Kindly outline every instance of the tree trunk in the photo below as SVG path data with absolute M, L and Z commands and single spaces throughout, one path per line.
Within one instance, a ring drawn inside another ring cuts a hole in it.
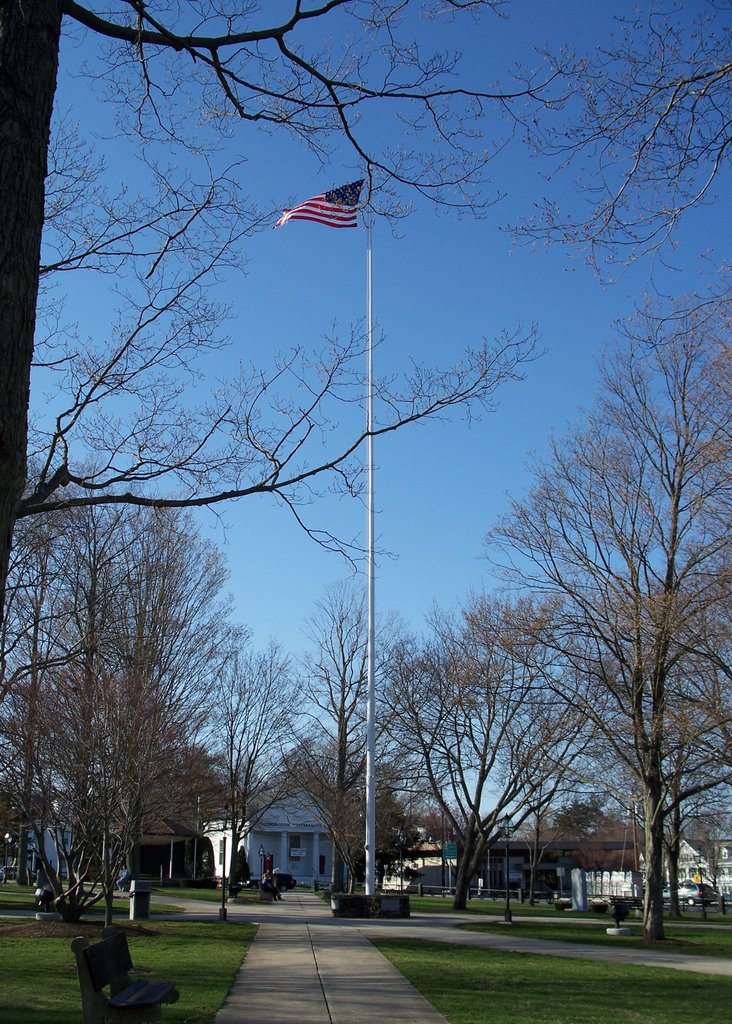
M 41 241 L 44 213 L 44 193 L 50 125 L 58 66 L 61 13 L 60 0 L 10 0 L 0 6 L 0 193 L 3 198 L 3 215 L 0 219 L 0 434 L 0 616 L 4 599 L 9 557 L 16 514 L 26 480 L 27 421 L 38 290 Z
M 333 844 L 332 868 L 331 881 L 331 888 L 332 892 L 343 892 L 345 887 L 345 867 L 343 859 L 335 844 Z
M 458 865 L 453 906 L 456 910 L 465 909 L 467 901 L 469 897 L 470 881 L 475 874 L 485 853 L 486 845 L 479 832 L 472 815 L 466 826 Z
M 537 819 L 529 847 L 529 869 L 530 867 L 528 902 L 530 906 L 535 906 L 535 891 L 537 870 L 541 857 L 541 848 L 540 827 L 538 817 Z
M 228 880 L 229 884 L 235 883 L 239 881 L 238 876 L 238 867 L 239 847 L 241 839 L 241 832 L 236 828 L 232 827 L 231 836 L 231 841 L 228 870 Z
M 664 905 L 663 900 L 663 877 L 664 817 L 662 811 L 661 787 L 660 778 L 654 778 L 647 782 L 644 797 L 645 829 L 645 887 L 644 910 L 644 935 L 646 940 L 651 941 L 663 940 L 665 936 L 663 920 Z
M 28 852 L 27 831 L 24 824 L 19 830 L 17 854 L 17 886 L 27 886 L 30 884 L 28 867 L 27 863 L 28 859 Z
M 112 909 L 114 890 L 113 882 L 111 875 L 110 836 L 108 828 L 105 827 L 102 852 L 102 867 L 101 882 L 104 896 L 103 900 L 105 916 L 105 926 L 110 926 L 112 923 Z
M 104 903 L 105 913 L 105 927 L 110 927 L 113 923 L 113 911 L 114 887 L 108 888 L 105 891 Z
M 677 802 L 673 807 L 670 817 L 671 825 L 671 837 L 666 842 L 666 850 L 668 870 L 669 892 L 669 916 L 675 920 L 681 917 L 678 894 L 679 881 L 678 876 L 678 868 L 680 852 L 681 830 L 681 818 L 680 807 Z

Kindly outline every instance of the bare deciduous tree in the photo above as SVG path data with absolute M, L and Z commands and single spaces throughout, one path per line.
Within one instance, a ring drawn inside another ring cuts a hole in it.
M 209 708 L 205 699 L 215 677 L 219 647 L 227 632 L 218 596 L 225 577 L 219 557 L 192 533 L 191 524 L 172 512 L 84 509 L 62 515 L 63 534 L 49 539 L 53 569 L 34 590 L 38 622 L 48 613 L 44 645 L 38 632 L 25 632 L 24 646 L 15 645 L 13 659 L 21 658 L 14 687 L 3 707 L 2 731 L 12 755 L 7 762 L 8 773 L 18 773 L 14 788 L 20 817 L 35 832 L 44 867 L 54 891 L 57 907 L 67 920 L 76 920 L 83 910 L 104 896 L 109 919 L 115 878 L 132 847 L 149 826 L 170 813 L 179 795 L 176 780 Z M 49 836 L 56 849 L 55 862 L 45 855 L 44 843 Z
M 651 2 L 629 16 L 618 16 L 618 30 L 583 61 L 575 82 L 579 112 L 562 131 L 537 121 L 532 126 L 536 146 L 562 160 L 575 174 L 574 189 L 585 204 L 583 209 L 555 200 L 546 200 L 541 217 L 529 230 L 551 239 L 584 245 L 598 268 L 607 270 L 607 256 L 624 263 L 655 250 L 671 251 L 666 243 L 676 240 L 678 225 L 694 207 L 714 203 L 721 211 L 728 188 L 732 131 L 732 64 L 729 59 L 729 12 L 712 1 L 689 6 L 679 5 L 673 10 Z
M 644 804 L 646 888 L 645 933 L 650 940 L 663 937 L 662 867 L 666 768 L 679 736 L 679 717 L 688 696 L 705 712 L 696 718 L 697 740 L 709 731 L 707 709 L 716 717 L 716 729 L 724 728 L 730 713 L 694 663 L 700 658 L 716 664 L 726 645 L 730 551 L 728 500 L 730 450 L 721 423 L 730 419 L 716 366 L 720 351 L 714 325 L 698 313 L 671 321 L 644 317 L 624 344 L 609 352 L 602 366 L 599 398 L 583 425 L 553 443 L 546 463 L 535 468 L 534 486 L 526 499 L 513 501 L 511 511 L 488 536 L 501 548 L 510 577 L 524 585 L 562 598 L 546 628 L 546 640 L 561 652 L 575 671 L 556 679 L 557 692 L 598 728 L 614 758 L 630 773 Z M 692 675 L 699 690 L 690 694 Z
M 231 825 L 231 845 L 228 875 L 230 881 L 237 881 L 237 856 L 241 839 L 262 814 L 284 794 L 284 777 L 283 756 L 296 726 L 297 702 L 289 661 L 275 641 L 260 653 L 249 650 L 247 638 L 236 634 L 231 638 L 235 647 L 221 671 L 211 712 L 210 734 L 212 749 L 218 752 L 224 776 L 224 788 L 228 802 L 228 819 Z
M 364 799 L 366 748 L 367 623 L 364 593 L 354 582 L 348 582 L 331 588 L 308 623 L 308 636 L 312 643 L 312 652 L 305 658 L 303 683 L 306 698 L 305 721 L 292 760 L 293 780 L 317 806 L 328 826 L 334 849 L 332 882 L 336 891 L 343 891 L 345 884 L 344 867 L 348 869 L 351 885 L 355 884 L 355 868 L 363 853 L 364 835 Z M 398 630 L 396 623 L 388 622 L 377 626 L 376 671 L 382 673 Z M 388 784 L 389 760 L 382 752 L 378 760 L 383 769 L 376 786 Z M 379 724 L 378 744 L 383 745 L 383 720 Z
M 192 108 L 202 109 L 207 129 L 227 126 L 232 115 L 247 125 L 288 133 L 325 162 L 333 145 L 343 146 L 367 177 L 370 202 L 378 211 L 397 216 L 405 210 L 400 192 L 420 194 L 439 204 L 482 208 L 490 199 L 482 190 L 489 157 L 478 127 L 487 108 L 519 120 L 530 109 L 558 100 L 561 77 L 556 67 L 494 90 L 460 80 L 458 55 L 445 50 L 439 32 L 433 48 L 419 44 L 417 4 L 400 2 L 375 5 L 357 0 L 330 0 L 305 7 L 297 2 L 283 18 L 253 4 L 154 9 L 139 2 L 114 4 L 102 13 L 74 0 L 13 0 L 0 6 L 0 68 L 7 93 L 0 114 L 0 183 L 4 197 L 0 246 L 2 273 L 0 415 L 0 592 L 3 596 L 15 518 L 82 503 L 121 502 L 155 505 L 207 505 L 255 493 L 276 493 L 296 511 L 297 490 L 322 474 L 351 480 L 351 460 L 364 436 L 360 427 L 347 440 L 318 452 L 312 440 L 329 432 L 325 400 L 354 380 L 352 363 L 361 343 L 345 341 L 304 369 L 298 352 L 273 369 L 247 369 L 232 394 L 198 405 L 180 399 L 188 361 L 195 349 L 211 347 L 221 310 L 211 306 L 207 290 L 219 267 L 239 256 L 237 241 L 262 221 L 240 198 L 232 174 L 212 170 L 201 187 L 165 170 L 171 159 L 149 158 L 144 213 L 129 194 L 103 193 L 95 162 L 74 140 L 61 112 L 56 144 L 49 152 L 62 30 L 81 34 L 89 48 L 91 74 L 114 83 L 107 102 L 116 109 L 116 137 L 139 136 L 146 153 L 156 146 L 202 153 L 204 128 L 191 117 Z M 125 264 L 121 317 L 95 345 L 80 344 L 59 321 L 45 337 L 55 349 L 39 351 L 39 362 L 61 373 L 66 396 L 49 423 L 39 423 L 29 444 L 27 418 L 41 270 L 87 267 L 119 272 Z M 461 404 L 490 404 L 500 382 L 514 375 L 532 349 L 532 338 L 516 336 L 493 345 L 476 345 L 450 372 L 420 370 L 400 388 L 383 388 L 384 432 Z M 443 32 L 456 19 L 493 11 L 494 0 L 429 5 Z M 288 391 L 267 410 L 273 384 L 285 375 L 309 397 L 294 403 Z M 372 112 L 389 121 L 388 130 L 370 131 Z M 151 482 L 170 486 L 153 492 Z
M 390 695 L 399 712 L 393 723 L 395 739 L 411 757 L 414 775 L 427 781 L 456 838 L 461 851 L 455 889 L 455 908 L 465 908 L 471 880 L 481 867 L 487 852 L 501 834 L 501 818 L 510 811 L 513 825 L 518 826 L 534 811 L 539 801 L 547 801 L 578 753 L 577 739 L 583 724 L 570 709 L 559 707 L 547 680 L 550 669 L 547 653 L 536 639 L 536 620 L 545 614 L 528 603 L 514 604 L 494 598 L 475 599 L 463 609 L 460 621 L 442 614 L 434 618 L 435 639 L 415 654 L 411 643 L 404 658 L 395 664 Z

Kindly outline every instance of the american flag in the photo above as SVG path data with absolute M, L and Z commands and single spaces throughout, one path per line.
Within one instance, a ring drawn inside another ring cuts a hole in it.
M 315 196 L 290 209 L 284 209 L 282 215 L 274 226 L 279 227 L 291 220 L 310 220 L 333 228 L 357 227 L 357 208 L 364 180 L 362 179 Z

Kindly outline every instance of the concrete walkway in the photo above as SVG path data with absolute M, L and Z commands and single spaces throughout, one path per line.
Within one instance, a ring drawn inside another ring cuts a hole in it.
M 269 922 L 262 925 L 223 1007 L 216 1016 L 216 1024 L 279 1024 L 296 1021 L 300 1024 L 392 1024 L 445 1024 L 445 1020 L 370 943 L 358 930 L 349 928 L 342 931 L 310 924 L 277 924 Z
M 294 1021 L 300 1024 L 445 1024 L 445 1020 L 373 946 L 356 922 L 333 919 L 329 906 L 311 893 L 287 893 L 282 903 L 263 905 L 257 916 L 258 932 L 223 1007 L 216 1016 L 216 1024 L 283 1024 Z M 240 915 L 229 906 L 229 920 L 239 919 Z M 251 912 L 240 916 L 251 920 Z
M 464 915 L 421 915 L 417 912 L 408 920 L 362 920 L 334 919 L 327 904 L 309 892 L 289 892 L 282 903 L 262 905 L 229 903 L 229 921 L 256 921 L 260 928 L 224 1005 L 216 1017 L 216 1024 L 367 1024 L 445 1024 L 445 1020 L 369 942 L 369 937 L 414 938 L 480 948 L 488 948 L 577 959 L 597 960 L 720 975 L 732 975 L 732 960 L 678 955 L 659 950 L 638 950 L 522 938 L 519 917 L 501 933 L 483 934 L 458 930 L 456 926 L 467 919 Z

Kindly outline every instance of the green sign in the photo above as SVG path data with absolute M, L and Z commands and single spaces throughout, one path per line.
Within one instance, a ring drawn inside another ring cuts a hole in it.
M 447 843 L 443 845 L 443 858 L 446 860 L 457 860 L 457 843 Z

